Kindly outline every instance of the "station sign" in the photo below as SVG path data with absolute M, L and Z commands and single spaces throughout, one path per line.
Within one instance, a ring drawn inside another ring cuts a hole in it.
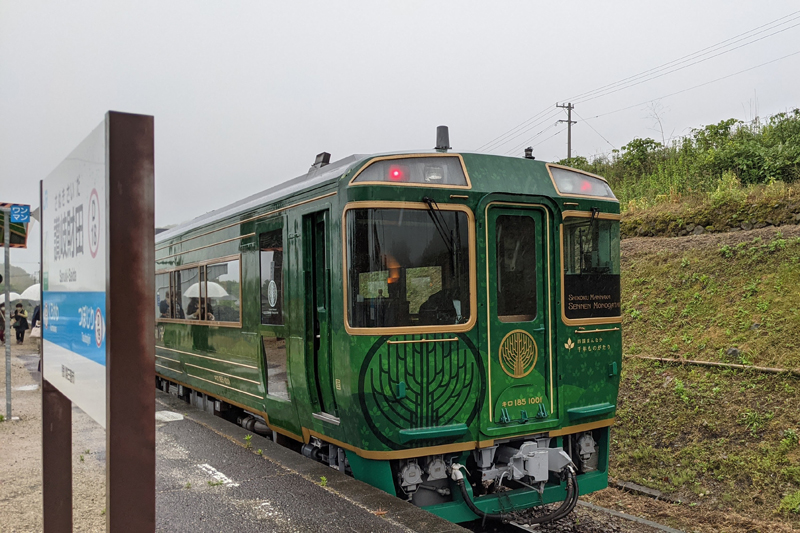
M 106 125 L 104 120 L 42 183 L 42 300 L 43 377 L 105 428 L 106 424 L 106 381 L 107 237 L 107 204 Z
M 10 205 L 10 222 L 15 223 L 30 223 L 30 205 L 15 204 Z
M 10 231 L 9 248 L 27 248 L 27 224 L 29 224 L 31 216 L 30 206 L 26 204 L 20 204 L 0 202 L 0 245 L 5 245 L 2 229 L 6 214 L 9 213 Z

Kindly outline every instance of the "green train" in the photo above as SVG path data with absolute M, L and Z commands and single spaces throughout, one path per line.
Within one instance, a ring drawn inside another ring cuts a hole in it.
M 254 430 L 454 522 L 509 517 L 511 512 L 561 502 L 535 520 L 549 521 L 564 517 L 580 495 L 607 487 L 609 436 L 617 401 L 621 360 L 619 203 L 604 178 L 526 157 L 508 157 L 451 151 L 445 126 L 439 128 L 435 150 L 349 157 L 331 164 L 329 153 L 320 154 L 308 173 L 156 235 L 156 384 Z

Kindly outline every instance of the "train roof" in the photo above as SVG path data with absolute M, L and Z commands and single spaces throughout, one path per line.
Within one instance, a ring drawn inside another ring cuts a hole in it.
M 313 166 L 306 173 L 235 202 L 219 209 L 209 212 L 157 234 L 155 241 L 160 243 L 207 225 L 250 212 L 261 206 L 274 203 L 304 191 L 310 191 L 335 182 L 350 170 L 371 159 L 387 156 L 433 154 L 453 154 L 492 157 L 518 161 L 535 162 L 529 159 L 471 152 L 427 150 L 401 151 L 373 154 L 354 154 L 321 167 Z M 545 161 L 534 161 L 544 167 Z
M 374 156 L 361 154 L 355 154 L 318 168 L 313 167 L 306 173 L 235 202 L 219 209 L 201 215 L 189 221 L 178 225 L 158 234 L 155 242 L 161 242 L 208 224 L 249 211 L 257 207 L 285 198 L 303 190 L 309 190 L 334 181 L 348 171 L 358 163 Z
M 262 205 L 272 203 L 304 190 L 310 190 L 336 180 L 361 162 L 378 157 L 392 155 L 441 154 L 436 150 L 422 150 L 400 151 L 372 154 L 354 154 L 339 160 L 318 168 L 312 166 L 308 172 L 287 181 L 278 184 L 221 208 L 208 212 L 193 219 L 168 229 L 157 234 L 155 239 L 156 243 L 165 241 L 200 227 L 240 214 L 247 212 Z M 465 152 L 447 152 L 451 153 L 467 153 Z

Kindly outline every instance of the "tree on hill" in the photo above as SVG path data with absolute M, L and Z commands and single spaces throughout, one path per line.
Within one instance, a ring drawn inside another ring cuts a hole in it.
M 622 203 L 638 198 L 653 198 L 659 195 L 715 190 L 725 175 L 734 175 L 741 184 L 766 184 L 778 181 L 789 182 L 800 181 L 800 108 L 789 112 L 773 115 L 764 122 L 756 120 L 748 124 L 736 119 L 729 119 L 693 130 L 689 135 L 665 145 L 649 138 L 635 138 L 619 150 L 590 159 L 580 156 L 558 162 L 604 176 Z
M 22 268 L 12 265 L 10 267 L 10 290 L 13 292 L 22 293 L 27 288 L 35 283 L 34 277 Z M 4 264 L 0 263 L 0 275 L 5 276 Z M 5 278 L 1 284 L 0 282 L 0 291 L 5 292 Z M 0 301 L 2 301 L 2 296 L 0 296 Z

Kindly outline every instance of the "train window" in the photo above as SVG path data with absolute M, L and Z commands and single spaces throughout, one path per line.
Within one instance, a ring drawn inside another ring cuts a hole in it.
M 261 320 L 261 324 L 283 325 L 283 298 L 282 265 L 283 248 L 282 243 L 282 229 L 262 233 L 259 237 L 260 246 Z
M 170 273 L 163 273 L 155 275 L 156 297 L 156 319 L 163 318 L 172 318 L 170 299 Z
M 218 263 L 205 265 L 206 278 L 205 282 L 207 295 L 204 294 L 205 306 L 205 320 L 220 322 L 240 322 L 240 277 L 239 258 Z
M 353 181 L 353 183 L 367 183 L 384 182 L 400 184 L 406 183 L 430 185 L 461 186 L 469 186 L 460 158 L 455 156 L 442 156 L 438 157 L 395 158 L 374 161 L 361 171 Z
M 267 394 L 281 399 L 290 400 L 288 381 L 286 342 L 284 338 L 276 337 L 262 337 L 265 355 L 268 380 L 267 387 Z
M 568 218 L 564 224 L 564 278 L 565 316 L 570 319 L 576 319 L 620 316 L 620 276 L 619 253 L 620 245 L 619 222 L 594 218 Z
M 552 166 L 548 166 L 557 190 L 560 194 L 576 196 L 589 196 L 613 199 L 616 198 L 609 186 L 602 178 L 569 169 Z
M 197 309 L 197 304 L 200 298 L 200 279 L 199 275 L 200 269 L 196 267 L 179 270 L 174 272 L 173 288 L 175 293 L 173 296 L 174 310 L 174 318 L 194 320 L 198 320 Z
M 535 223 L 532 217 L 521 215 L 502 215 L 497 217 L 496 226 L 496 279 L 497 311 L 499 320 L 503 322 L 517 322 L 533 320 L 536 316 L 537 304 L 537 278 L 535 244 Z
M 371 328 L 428 325 L 449 325 L 467 323 L 472 311 L 470 307 L 469 223 L 467 214 L 462 211 L 435 209 L 367 208 L 347 210 L 346 219 L 347 242 L 348 316 L 350 326 Z

